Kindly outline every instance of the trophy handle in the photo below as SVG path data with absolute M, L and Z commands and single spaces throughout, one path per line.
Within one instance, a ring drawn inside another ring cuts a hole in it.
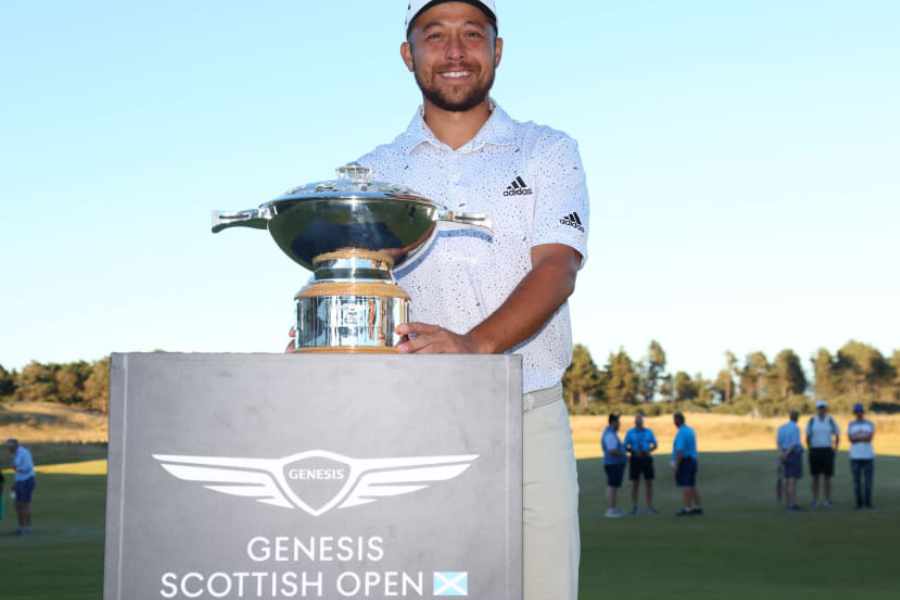
M 447 222 L 481 229 L 491 234 L 493 233 L 492 225 L 492 221 L 487 215 L 475 213 L 458 213 L 448 210 L 441 212 L 438 216 L 438 220 L 442 222 Z
M 212 233 L 218 233 L 228 228 L 237 227 L 244 227 L 260 229 L 267 229 L 269 220 L 271 219 L 271 211 L 265 207 L 258 209 L 252 209 L 236 212 L 213 211 L 212 216 Z

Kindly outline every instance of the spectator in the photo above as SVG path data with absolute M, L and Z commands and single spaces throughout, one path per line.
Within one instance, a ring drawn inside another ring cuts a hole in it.
M 5 512 L 5 498 L 4 494 L 5 480 L 2 470 L 0 467 L 0 521 L 4 520 Z
M 797 501 L 797 483 L 802 477 L 802 462 L 803 448 L 800 430 L 797 424 L 799 412 L 793 409 L 790 413 L 790 420 L 779 428 L 777 434 L 777 446 L 779 453 L 779 472 L 784 480 L 784 499 L 787 510 L 800 511 Z
M 872 508 L 872 495 L 875 453 L 872 443 L 875 433 L 875 427 L 872 422 L 864 418 L 864 407 L 860 402 L 854 405 L 855 420 L 848 425 L 848 437 L 851 443 L 850 452 L 851 469 L 853 478 L 857 511 L 863 508 Z
M 839 446 L 840 431 L 836 422 L 828 413 L 828 404 L 823 400 L 817 400 L 816 405 L 817 414 L 809 420 L 806 431 L 810 471 L 812 478 L 812 489 L 813 495 L 812 508 L 823 506 L 829 509 L 832 505 L 831 480 L 834 474 L 836 452 Z M 824 495 L 825 499 L 820 505 L 820 479 L 824 479 Z
M 10 439 L 5 443 L 12 457 L 12 464 L 15 471 L 15 481 L 14 485 L 15 497 L 15 505 L 18 518 L 18 527 L 15 535 L 23 536 L 31 533 L 31 503 L 36 481 L 33 459 L 30 452 L 15 439 Z
M 683 508 L 678 511 L 677 516 L 697 516 L 703 514 L 700 496 L 696 483 L 698 468 L 698 455 L 696 437 L 694 430 L 686 424 L 685 416 L 680 412 L 675 412 L 673 419 L 678 430 L 673 445 L 673 465 L 675 469 L 675 478 L 676 486 L 682 490 L 683 498 Z
M 641 476 L 644 480 L 647 511 L 653 514 L 657 513 L 653 505 L 653 481 L 655 477 L 654 461 L 652 454 L 658 447 L 656 439 L 652 430 L 644 426 L 644 415 L 639 413 L 635 418 L 635 427 L 628 431 L 624 439 L 625 449 L 630 453 L 629 470 L 629 478 L 632 483 L 632 515 L 638 515 L 638 501 Z
M 609 418 L 607 427 L 602 435 L 601 442 L 604 454 L 604 466 L 607 478 L 608 486 L 607 496 L 608 500 L 608 508 L 605 515 L 608 518 L 620 518 L 625 514 L 617 506 L 617 495 L 623 481 L 626 461 L 625 451 L 617 432 L 620 426 L 620 419 L 618 415 L 612 414 Z

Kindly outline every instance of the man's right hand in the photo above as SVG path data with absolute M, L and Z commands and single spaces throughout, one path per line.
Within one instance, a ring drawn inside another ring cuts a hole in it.
M 292 353 L 296 352 L 296 345 L 295 347 L 296 339 L 296 328 L 292 326 L 289 331 L 289 335 L 290 341 L 285 349 L 284 353 Z

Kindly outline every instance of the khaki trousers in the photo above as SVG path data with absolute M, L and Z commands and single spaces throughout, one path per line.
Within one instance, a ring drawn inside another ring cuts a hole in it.
M 523 422 L 524 470 L 523 507 L 524 529 L 524 600 L 577 600 L 580 541 L 578 514 L 578 481 L 570 426 L 561 386 L 524 395 Z

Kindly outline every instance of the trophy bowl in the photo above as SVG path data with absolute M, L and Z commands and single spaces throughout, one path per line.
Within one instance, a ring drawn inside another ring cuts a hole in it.
M 409 321 L 409 297 L 396 282 L 392 271 L 426 250 L 436 237 L 439 223 L 444 222 L 490 231 L 491 223 L 485 215 L 455 213 L 405 187 L 371 180 L 371 171 L 355 162 L 338 169 L 339 179 L 304 185 L 256 208 L 237 212 L 214 211 L 212 231 L 216 233 L 232 227 L 267 229 L 280 249 L 294 261 L 313 272 L 312 280 L 294 297 L 297 314 L 295 348 L 302 352 L 391 352 L 402 341 L 395 331 L 396 326 Z

